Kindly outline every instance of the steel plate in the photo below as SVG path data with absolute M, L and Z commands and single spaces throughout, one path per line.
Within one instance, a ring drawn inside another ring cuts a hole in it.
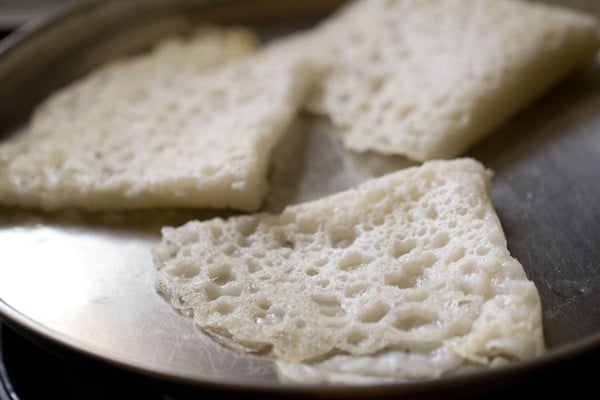
M 4 207 L 0 212 L 0 314 L 7 322 L 82 353 L 148 375 L 200 385 L 215 384 L 236 387 L 305 391 L 342 389 L 313 386 L 308 388 L 279 381 L 271 361 L 251 356 L 240 356 L 213 343 L 192 326 L 191 319 L 178 315 L 154 290 L 155 270 L 148 250 L 159 240 L 159 227 L 217 215 L 214 211 L 185 211 L 88 213 L 69 211 L 45 214 Z M 540 291 L 548 353 L 539 359 L 515 364 L 510 367 L 429 382 L 383 385 L 378 388 L 408 393 L 428 385 L 441 389 L 450 385 L 525 371 L 599 347 L 600 343 L 600 68 L 597 61 L 585 66 L 468 153 L 495 171 L 492 198 L 507 235 L 510 252 L 519 260 Z M 246 24 L 254 27 L 265 40 L 315 23 L 341 2 L 331 1 L 280 2 L 275 0 L 203 1 L 92 1 L 5 41 L 0 49 L 0 131 L 5 138 L 22 130 L 32 108 L 50 92 L 106 61 L 147 49 L 155 39 L 170 33 L 184 33 L 204 22 Z M 331 134 L 327 121 L 302 116 L 276 151 L 270 175 L 272 186 L 265 208 L 274 212 L 287 204 L 313 199 L 354 185 L 364 180 L 410 164 L 402 158 L 345 152 Z M 600 5 L 593 0 L 566 3 L 600 14 Z

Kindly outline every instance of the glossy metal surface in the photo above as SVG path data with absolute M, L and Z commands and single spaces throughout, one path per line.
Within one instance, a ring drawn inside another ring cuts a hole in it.
M 193 327 L 190 319 L 176 314 L 154 290 L 154 270 L 149 250 L 160 239 L 160 227 L 217 215 L 212 211 L 179 211 L 88 214 L 75 211 L 47 214 L 0 208 L 0 315 L 9 321 L 76 350 L 143 373 L 193 382 L 268 388 L 295 388 L 279 382 L 271 361 L 235 354 L 217 345 Z M 544 308 L 544 324 L 549 353 L 543 358 L 502 370 L 481 373 L 459 378 L 465 382 L 519 369 L 526 370 L 600 345 L 600 103 L 600 65 L 590 63 L 469 153 L 496 172 L 491 194 L 507 235 L 510 249 L 539 288 Z M 286 2 L 255 0 L 218 2 L 168 1 L 95 2 L 36 30 L 0 51 L 0 131 L 4 135 L 16 134 L 32 107 L 49 92 L 107 60 L 147 48 L 153 40 L 165 34 L 187 32 L 196 24 L 207 21 L 252 24 L 266 39 L 315 22 L 315 15 L 325 15 L 337 2 Z M 366 179 L 410 164 L 402 158 L 346 153 L 330 134 L 327 122 L 304 117 L 291 129 L 276 152 L 270 178 L 272 185 L 265 208 L 275 212 L 286 204 L 313 199 L 351 186 Z M 416 389 L 428 383 L 394 385 L 386 389 L 402 391 Z M 578 6 L 594 8 L 595 1 L 578 1 Z M 446 378 L 435 385 L 454 381 Z

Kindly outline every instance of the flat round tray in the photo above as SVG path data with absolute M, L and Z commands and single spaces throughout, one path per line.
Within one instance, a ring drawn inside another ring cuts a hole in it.
M 154 289 L 155 272 L 149 249 L 158 242 L 162 225 L 178 225 L 190 219 L 218 215 L 213 211 L 180 211 L 89 213 L 70 211 L 48 214 L 5 208 L 0 210 L 0 315 L 11 324 L 76 351 L 143 374 L 191 384 L 303 392 L 362 395 L 365 390 L 412 394 L 423 389 L 444 391 L 450 386 L 509 378 L 599 347 L 600 343 L 600 137 L 600 66 L 591 62 L 468 153 L 495 171 L 491 196 L 507 234 L 509 248 L 538 287 L 543 302 L 543 319 L 548 352 L 540 358 L 502 368 L 431 381 L 380 385 L 348 391 L 348 387 L 304 386 L 279 381 L 272 362 L 259 357 L 241 356 L 219 346 L 198 331 L 190 319 L 176 314 Z M 209 1 L 93 1 L 3 42 L 0 49 L 0 131 L 5 138 L 22 130 L 32 108 L 50 92 L 107 61 L 148 48 L 158 38 L 171 33 L 185 33 L 205 22 L 251 25 L 265 40 L 314 24 L 341 2 L 337 1 L 284 2 L 275 0 Z M 264 209 L 277 211 L 287 204 L 318 198 L 410 164 L 404 158 L 348 153 L 337 142 L 327 121 L 304 116 L 294 125 L 276 151 L 270 174 L 271 189 Z M 576 3 L 600 14 L 600 5 L 592 0 Z

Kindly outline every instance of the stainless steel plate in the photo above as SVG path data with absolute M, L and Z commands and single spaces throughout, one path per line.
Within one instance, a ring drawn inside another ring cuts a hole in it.
M 192 218 L 207 218 L 216 214 L 211 211 L 178 211 L 93 214 L 74 211 L 46 214 L 6 208 L 0 210 L 0 315 L 8 321 L 75 350 L 136 371 L 173 380 L 257 388 L 311 390 L 278 381 L 272 362 L 260 358 L 238 355 L 213 343 L 192 326 L 191 320 L 176 313 L 154 290 L 155 271 L 148 251 L 159 239 L 159 228 L 164 225 L 178 225 Z M 600 114 L 600 65 L 593 63 L 580 70 L 469 153 L 496 172 L 491 195 L 506 232 L 512 254 L 521 261 L 529 277 L 535 281 L 542 297 L 546 338 L 550 350 L 543 358 L 492 371 L 485 371 L 460 378 L 445 378 L 434 383 L 439 387 L 460 380 L 473 380 L 534 368 L 600 346 Z M 49 22 L 20 37 L 16 35 L 0 48 L 0 130 L 5 136 L 16 134 L 23 127 L 31 108 L 53 90 L 106 61 L 147 48 L 157 38 L 170 33 L 184 33 L 202 22 L 250 24 L 266 39 L 312 24 L 340 2 L 330 1 L 283 2 L 274 0 L 216 1 L 124 1 L 92 2 Z M 326 121 L 303 117 L 289 132 L 275 154 L 270 176 L 272 186 L 265 209 L 276 211 L 283 205 L 316 198 L 352 186 L 366 179 L 410 164 L 403 158 L 351 153 L 343 150 L 335 140 Z M 433 382 L 379 386 L 393 391 L 416 390 Z M 576 3 L 600 14 L 600 5 L 592 0 Z

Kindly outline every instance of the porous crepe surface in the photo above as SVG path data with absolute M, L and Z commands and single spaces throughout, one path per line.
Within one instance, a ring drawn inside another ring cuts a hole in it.
M 509 0 L 367 0 L 356 2 L 327 20 L 317 29 L 274 43 L 272 49 L 299 57 L 310 57 L 329 64 L 331 70 L 322 80 L 308 102 L 308 109 L 328 115 L 340 130 L 345 146 L 356 151 L 372 150 L 386 154 L 400 154 L 416 160 L 455 157 L 489 133 L 592 55 L 599 48 L 597 21 L 592 17 L 553 6 Z
M 260 206 L 266 185 L 266 171 L 271 151 L 292 119 L 308 88 L 310 74 L 300 61 L 266 60 L 259 54 L 246 57 L 252 50 L 253 37 L 246 31 L 224 31 L 214 28 L 201 31 L 189 41 L 170 39 L 149 54 L 107 66 L 53 95 L 36 113 L 29 131 L 0 147 L 0 203 L 49 210 L 70 207 L 98 210 L 177 207 L 255 209 Z
M 527 279 L 522 267 L 508 252 L 504 235 L 487 193 L 490 173 L 474 160 L 460 159 L 453 161 L 434 161 L 366 182 L 357 188 L 312 202 L 288 207 L 279 215 L 260 214 L 205 221 L 192 221 L 178 228 L 164 227 L 162 241 L 153 250 L 154 261 L 158 269 L 156 287 L 177 310 L 192 317 L 199 327 L 230 347 L 240 350 L 271 353 L 284 367 L 301 368 L 325 361 L 331 356 L 364 357 L 392 351 L 415 354 L 395 363 L 400 366 L 388 372 L 396 378 L 434 376 L 457 368 L 464 363 L 489 365 L 500 359 L 523 359 L 540 354 L 543 350 L 540 302 L 535 286 Z M 439 360 L 439 367 L 412 372 L 415 358 L 435 364 Z
M 221 28 L 208 26 L 198 29 L 188 38 L 173 36 L 161 40 L 147 53 L 114 61 L 94 71 L 53 94 L 36 109 L 30 125 L 29 134 L 42 135 L 51 134 L 67 127 L 93 113 L 113 113 L 131 103 L 138 104 L 147 100 L 147 93 L 171 90 L 184 86 L 187 80 L 203 73 L 210 67 L 250 55 L 256 50 L 257 40 L 253 33 L 243 28 Z M 152 107 L 153 112 L 158 111 Z

